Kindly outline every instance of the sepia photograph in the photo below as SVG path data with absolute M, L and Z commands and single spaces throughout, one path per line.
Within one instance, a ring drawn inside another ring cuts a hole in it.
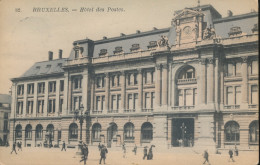
M 0 0 L 0 165 L 96 165 L 100 164 L 115 165 L 232 165 L 259 165 L 259 35 L 258 24 L 259 14 L 257 0 L 128 0 L 37 0 Z

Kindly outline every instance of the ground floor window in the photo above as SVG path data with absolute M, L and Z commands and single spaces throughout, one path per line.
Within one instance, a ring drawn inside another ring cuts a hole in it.
M 15 135 L 16 138 L 22 138 L 22 126 L 20 124 L 16 126 Z
M 259 137 L 259 123 L 258 121 L 254 121 L 250 124 L 249 129 L 249 142 L 252 143 L 258 143 Z
M 72 139 L 70 140 L 74 139 L 78 139 L 78 128 L 77 124 L 73 123 L 69 126 L 69 139 Z
M 125 140 L 133 140 L 134 138 L 134 125 L 131 123 L 129 122 L 125 124 L 124 129 L 124 136 Z
M 32 137 L 32 126 L 31 125 L 27 125 L 25 129 L 25 138 L 27 139 L 31 139 Z
M 149 141 L 153 139 L 153 127 L 151 123 L 149 122 L 147 122 L 143 124 L 141 128 L 141 136 L 142 140 L 146 141 L 147 140 Z
M 42 125 L 37 125 L 36 128 L 36 139 L 42 139 L 42 133 L 43 129 Z
M 92 139 L 95 141 L 99 141 L 100 140 L 101 126 L 101 125 L 97 123 L 93 125 L 92 130 Z
M 234 121 L 231 121 L 225 124 L 225 142 L 227 142 L 236 143 L 240 141 L 240 132 L 238 123 Z

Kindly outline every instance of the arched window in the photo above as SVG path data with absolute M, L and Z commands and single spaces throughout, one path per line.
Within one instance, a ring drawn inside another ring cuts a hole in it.
M 77 124 L 73 123 L 71 125 L 70 123 L 69 130 L 69 139 L 78 139 L 78 128 Z
M 92 140 L 96 141 L 100 141 L 101 126 L 99 123 L 95 123 L 92 127 Z
M 42 139 L 43 128 L 41 124 L 38 124 L 36 127 L 36 133 L 35 131 L 36 137 L 36 139 Z
M 143 123 L 143 124 L 141 128 L 141 136 L 142 140 L 146 141 L 147 140 L 149 141 L 153 139 L 153 127 L 151 123 L 150 122 L 147 122 Z
M 19 138 L 17 139 L 22 138 L 22 126 L 20 124 L 16 126 L 15 133 L 16 138 Z
M 225 142 L 228 142 L 235 143 L 240 141 L 240 132 L 238 123 L 234 121 L 229 121 L 229 122 L 225 124 Z
M 188 66 L 186 67 L 180 71 L 179 76 L 178 74 L 178 79 L 187 79 L 196 78 L 195 70 L 192 66 Z
M 48 140 L 53 140 L 54 136 L 54 126 L 51 124 L 50 123 L 47 127 L 46 131 L 46 135 L 50 137 L 49 138 L 51 137 L 52 138 Z
M 254 121 L 250 124 L 249 129 L 249 142 L 252 143 L 258 143 L 259 137 L 259 123 L 258 121 Z
M 32 137 L 32 126 L 30 124 L 26 126 L 25 131 L 25 138 L 27 139 L 31 139 Z
M 124 136 L 125 140 L 134 140 L 134 125 L 131 123 L 129 122 L 125 124 L 124 129 Z

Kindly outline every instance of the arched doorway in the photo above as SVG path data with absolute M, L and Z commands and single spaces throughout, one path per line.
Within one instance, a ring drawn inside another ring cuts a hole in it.
M 254 121 L 250 123 L 249 128 L 249 144 L 252 145 L 259 145 L 259 121 Z
M 240 128 L 238 123 L 234 121 L 230 121 L 226 123 L 224 129 L 225 127 L 225 145 L 236 145 L 240 143 Z
M 111 147 L 112 145 L 117 143 L 117 136 L 118 128 L 116 124 L 114 123 L 110 123 L 108 128 L 107 131 L 107 143 L 108 147 Z
M 15 129 L 15 141 L 23 139 L 22 138 L 22 126 L 19 124 L 18 124 Z
M 31 143 L 30 143 L 32 139 L 32 127 L 29 123 L 25 128 L 25 146 L 30 147 L 31 147 Z
M 53 146 L 52 143 L 54 139 L 54 128 L 53 124 L 49 124 L 46 129 L 45 142 L 44 143 L 45 147 L 49 147 L 47 146 L 52 147 Z

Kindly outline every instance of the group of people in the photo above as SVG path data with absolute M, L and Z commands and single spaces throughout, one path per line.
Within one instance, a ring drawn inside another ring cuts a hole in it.
M 103 159 L 104 165 L 105 163 L 106 155 L 108 152 L 108 151 L 105 145 L 101 145 L 99 142 L 98 148 L 100 152 L 100 159 L 99 163 L 100 165 Z
M 207 150 L 205 150 L 203 155 L 204 159 L 204 163 L 203 163 L 204 165 L 207 161 L 208 164 L 210 164 L 209 161 L 209 154 Z M 235 161 L 233 157 L 234 154 L 232 149 L 229 149 L 228 153 L 229 155 L 229 161 L 228 159 L 229 163 L 231 159 L 233 163 L 234 161 L 235 163 Z M 235 150 L 234 151 L 236 156 L 238 156 L 238 150 L 236 146 L 235 145 Z
M 143 151 L 144 153 L 143 159 L 144 161 L 147 157 L 147 160 L 152 160 L 153 158 L 153 153 L 152 148 L 156 146 L 152 145 L 151 145 L 148 152 L 147 148 L 149 147 L 145 146 Z
M 21 150 L 22 152 L 22 142 L 16 142 L 18 143 L 14 142 L 12 146 L 12 148 L 11 155 L 13 151 L 14 152 L 17 154 L 16 149 L 16 145 L 18 147 L 18 151 Z

